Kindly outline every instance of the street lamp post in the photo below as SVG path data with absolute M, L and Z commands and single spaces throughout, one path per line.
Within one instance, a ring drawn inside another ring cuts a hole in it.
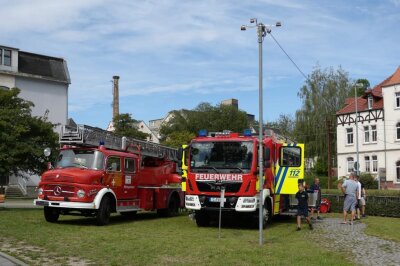
M 271 33 L 270 25 L 266 25 L 260 22 L 258 24 L 257 19 L 254 18 L 249 20 L 251 24 L 254 24 L 249 26 L 245 25 L 241 25 L 241 30 L 244 31 L 248 28 L 257 27 L 257 32 L 259 47 L 259 148 L 258 152 L 259 180 L 259 244 L 263 246 L 263 230 L 264 208 L 263 191 L 264 183 L 263 176 L 264 178 L 263 159 L 263 97 L 263 67 L 262 50 L 262 46 L 263 40 L 267 33 Z M 277 22 L 274 26 L 279 27 L 281 26 L 281 22 Z

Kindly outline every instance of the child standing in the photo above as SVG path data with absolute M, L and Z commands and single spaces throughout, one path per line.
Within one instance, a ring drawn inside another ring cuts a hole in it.
M 304 188 L 303 184 L 299 183 L 298 186 L 299 190 L 296 194 L 295 196 L 298 201 L 297 220 L 297 231 L 301 231 L 301 217 L 304 216 L 309 226 L 310 230 L 314 230 L 309 217 L 308 216 L 308 195 Z

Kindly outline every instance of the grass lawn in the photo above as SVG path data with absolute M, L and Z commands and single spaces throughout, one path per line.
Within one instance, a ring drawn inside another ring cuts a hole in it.
M 365 232 L 367 234 L 375 236 L 389 240 L 392 240 L 400 243 L 400 218 L 381 217 L 373 216 L 367 216 L 369 217 L 361 221 L 367 224 L 367 228 Z
M 42 210 L 22 209 L 0 209 L 0 249 L 1 242 L 8 241 L 10 245 L 20 245 L 21 241 L 26 245 L 36 247 L 43 253 L 50 252 L 55 257 L 59 257 L 57 264 L 66 264 L 64 258 L 77 256 L 98 265 L 186 265 L 190 264 L 221 265 L 352 265 L 345 260 L 345 256 L 328 250 L 313 243 L 309 236 L 313 233 L 304 226 L 304 230 L 295 233 L 295 222 L 294 218 L 272 223 L 264 232 L 265 244 L 261 248 L 258 244 L 258 230 L 242 228 L 232 226 L 222 229 L 221 239 L 218 239 L 218 227 L 199 228 L 185 215 L 172 218 L 158 218 L 154 213 L 140 213 L 132 220 L 116 215 L 112 217 L 110 225 L 102 227 L 94 225 L 95 221 L 91 218 L 61 216 L 59 223 L 53 224 L 44 221 Z M 31 258 L 30 265 L 38 254 L 32 251 L 27 256 Z M 20 258 L 19 254 L 13 254 Z

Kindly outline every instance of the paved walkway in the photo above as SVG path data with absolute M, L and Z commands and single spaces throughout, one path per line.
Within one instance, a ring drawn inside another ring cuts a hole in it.
M 4 253 L 0 252 L 0 265 L 3 266 L 28 266 L 28 265 L 21 261 Z
M 400 244 L 396 242 L 382 239 L 374 236 L 365 235 L 364 231 L 367 225 L 357 221 L 352 225 L 348 224 L 339 224 L 342 220 L 338 218 L 327 218 L 320 222 L 319 221 L 314 224 L 315 231 L 315 240 L 321 245 L 333 250 L 343 251 L 354 255 L 349 259 L 359 265 L 400 265 Z

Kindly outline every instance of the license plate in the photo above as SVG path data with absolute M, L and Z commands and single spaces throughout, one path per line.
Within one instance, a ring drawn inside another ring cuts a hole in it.
M 211 202 L 220 202 L 221 198 L 220 200 L 220 197 L 212 197 L 208 200 Z M 224 198 L 224 202 L 226 202 L 226 198 Z
M 39 206 L 49 206 L 49 202 L 45 201 L 36 201 L 36 205 Z

